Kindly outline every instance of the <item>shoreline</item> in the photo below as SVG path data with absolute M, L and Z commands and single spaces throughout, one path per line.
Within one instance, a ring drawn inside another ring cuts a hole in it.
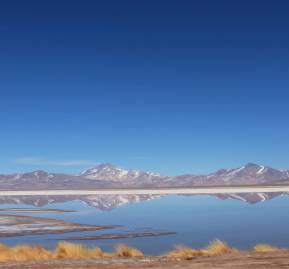
M 289 250 L 276 248 L 269 245 L 256 245 L 254 248 L 243 251 L 233 248 L 221 241 L 215 241 L 203 249 L 193 249 L 185 247 L 177 248 L 171 252 L 160 256 L 149 256 L 145 255 L 140 251 L 125 245 L 117 245 L 115 252 L 109 253 L 102 252 L 98 247 L 94 248 L 88 248 L 82 245 L 73 244 L 62 242 L 58 246 L 54 251 L 49 251 L 39 246 L 24 245 L 13 247 L 2 245 L 0 264 L 1 269 L 20 269 L 24 268 L 35 269 L 80 269 L 113 269 L 117 268 L 122 269 L 142 269 L 146 268 L 155 269 L 175 268 L 184 269 L 201 269 L 226 268 L 230 269 L 237 268 L 257 269 L 262 268 L 289 268 Z
M 0 196 L 58 196 L 81 195 L 163 195 L 176 194 L 174 195 L 183 194 L 219 194 L 242 193 L 272 193 L 289 192 L 289 186 L 229 186 L 223 187 L 203 187 L 181 188 L 122 188 L 100 189 L 85 189 L 81 190 L 71 189 L 51 189 L 43 190 L 45 189 L 33 190 L 0 190 Z

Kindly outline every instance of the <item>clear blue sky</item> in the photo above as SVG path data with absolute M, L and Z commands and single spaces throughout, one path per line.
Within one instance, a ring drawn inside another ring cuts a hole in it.
M 109 1 L 55 1 L 10 0 L 0 2 L 0 99 L 0 172 L 23 171 L 42 169 L 53 171 L 77 172 L 95 163 L 110 162 L 125 167 L 156 171 L 166 174 L 178 174 L 186 172 L 209 172 L 220 168 L 235 167 L 248 162 L 262 163 L 279 168 L 289 168 L 289 2 L 284 0 L 242 1 L 209 0 L 199 1 Z

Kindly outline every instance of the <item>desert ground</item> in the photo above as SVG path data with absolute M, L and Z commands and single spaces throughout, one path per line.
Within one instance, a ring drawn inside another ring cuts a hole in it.
M 190 260 L 178 259 L 173 259 L 158 257 L 130 258 L 97 259 L 83 260 L 53 260 L 37 262 L 9 262 L 0 264 L 0 269 L 144 269 L 148 268 L 153 269 L 165 269 L 169 268 L 174 269 L 229 269 L 238 269 L 242 268 L 251 269 L 272 269 L 289 268 L 289 251 L 277 251 L 279 252 L 265 253 L 253 253 L 247 252 L 235 254 L 231 254 L 212 257 L 201 257 Z

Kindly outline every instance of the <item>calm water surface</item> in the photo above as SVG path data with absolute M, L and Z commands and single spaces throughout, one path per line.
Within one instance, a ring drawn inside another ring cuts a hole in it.
M 94 206 L 85 204 L 81 199 L 72 201 L 44 205 L 42 208 L 69 209 L 77 210 L 79 212 L 71 213 L 18 213 L 22 215 L 36 216 L 60 219 L 87 224 L 106 225 L 116 224 L 124 226 L 116 229 L 91 232 L 80 232 L 51 235 L 41 235 L 1 238 L 0 242 L 12 245 L 23 243 L 42 244 L 49 248 L 53 248 L 57 242 L 57 238 L 65 238 L 70 236 L 91 235 L 96 235 L 109 233 L 139 231 L 150 229 L 176 232 L 176 234 L 167 236 L 91 241 L 81 241 L 88 245 L 97 245 L 106 250 L 111 250 L 116 243 L 125 243 L 138 248 L 147 254 L 161 254 L 171 249 L 175 244 L 183 244 L 195 247 L 203 247 L 209 242 L 215 239 L 225 240 L 231 245 L 242 249 L 250 247 L 258 243 L 268 243 L 282 247 L 289 247 L 289 196 L 285 195 L 269 200 L 252 204 L 238 200 L 223 200 L 213 196 L 198 195 L 192 196 L 172 196 L 160 197 L 142 202 L 122 204 L 115 208 L 103 211 Z M 2 204 L 0 208 L 31 208 L 34 206 L 28 205 Z

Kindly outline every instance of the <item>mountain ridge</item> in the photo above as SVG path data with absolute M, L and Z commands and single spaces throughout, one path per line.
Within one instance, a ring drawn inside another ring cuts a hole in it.
M 103 163 L 89 169 L 84 170 L 80 174 L 74 175 L 62 173 L 50 173 L 46 171 L 40 170 L 24 173 L 0 174 L 0 188 L 4 189 L 41 188 L 100 188 L 133 187 L 183 187 L 206 186 L 224 186 L 247 185 L 282 184 L 289 184 L 289 170 L 279 170 L 268 166 L 249 163 L 241 167 L 230 169 L 223 169 L 207 174 L 192 174 L 192 173 L 175 176 L 166 176 L 158 173 L 129 169 L 124 169 L 109 163 Z

